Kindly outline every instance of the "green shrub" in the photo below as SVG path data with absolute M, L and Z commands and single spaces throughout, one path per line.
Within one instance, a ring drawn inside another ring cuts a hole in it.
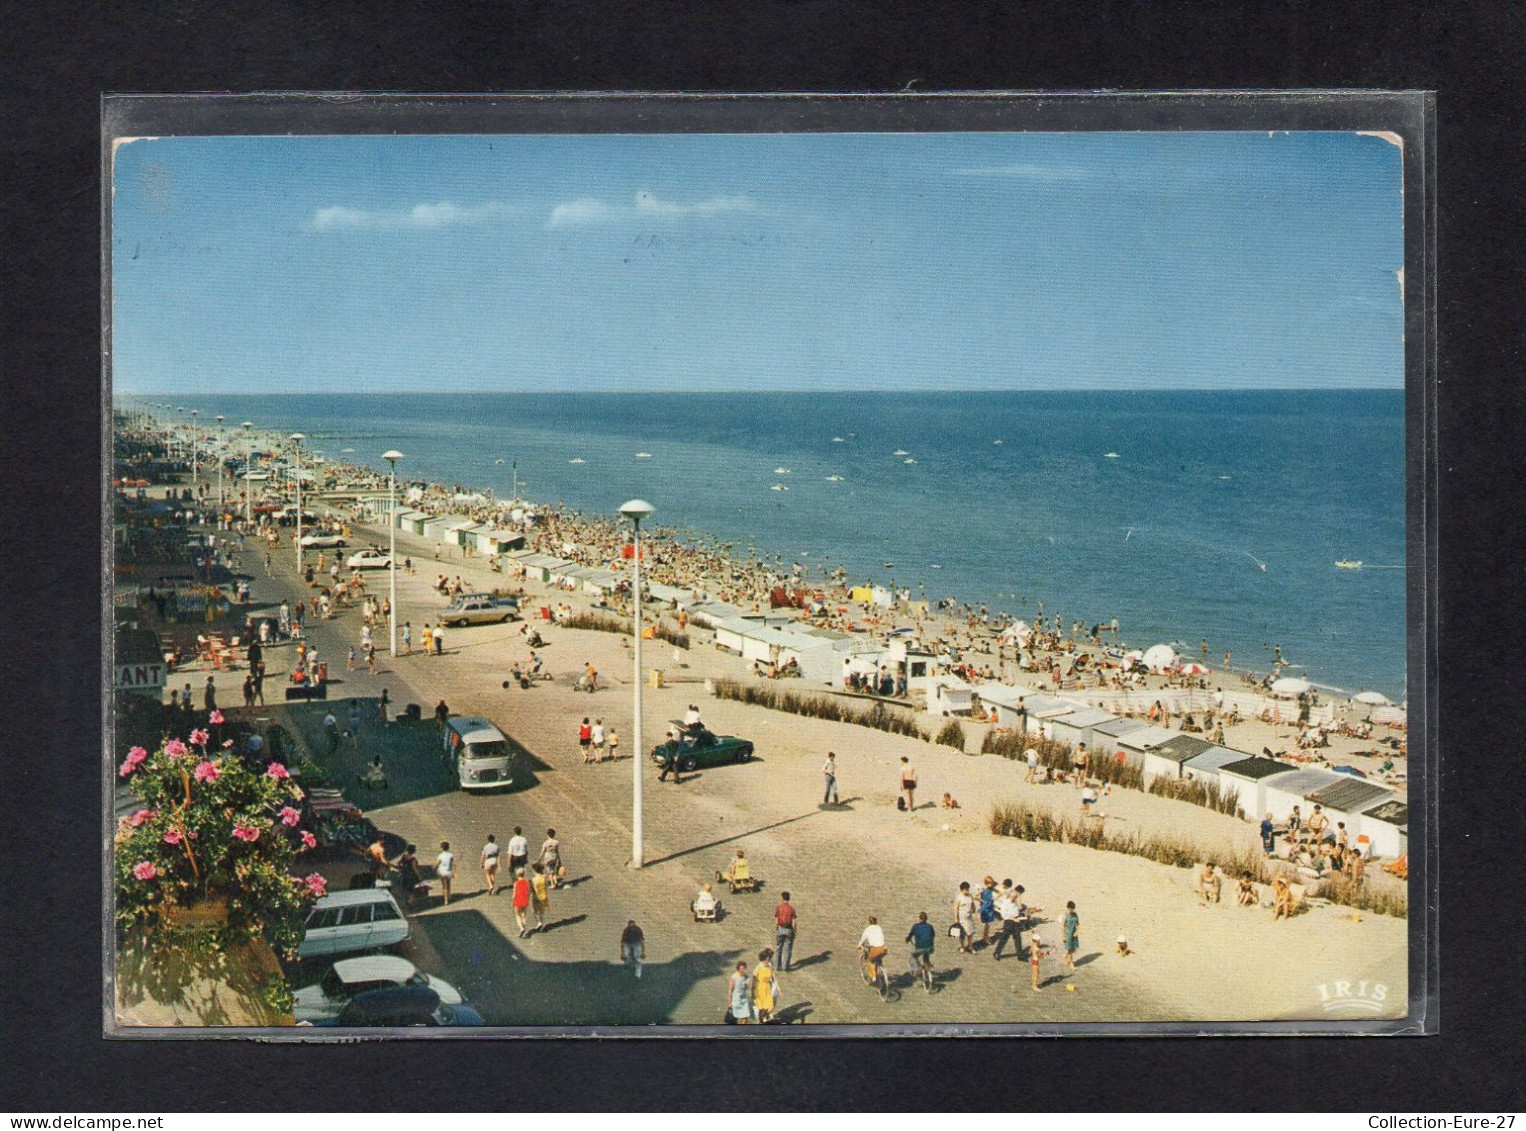
M 911 737 L 924 737 L 913 718 L 887 707 L 883 702 L 876 702 L 866 709 L 832 696 L 802 694 L 791 690 L 728 678 L 719 678 L 713 681 L 716 697 L 826 721 L 847 723 Z
M 1146 785 L 1146 792 L 1156 795 L 1189 802 L 1223 814 L 1234 816 L 1239 813 L 1238 791 L 1231 787 L 1225 787 L 1214 781 L 1206 782 L 1195 779 L 1171 779 L 1163 777 L 1155 777 Z
M 962 726 L 957 720 L 949 719 L 938 732 L 935 739 L 937 744 L 951 747 L 961 752 L 965 751 L 966 736 Z

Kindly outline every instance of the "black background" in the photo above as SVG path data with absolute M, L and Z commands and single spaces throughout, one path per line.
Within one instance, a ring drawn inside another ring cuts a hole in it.
M 1008 1123 L 1008 1111 L 1181 1109 L 1512 1110 L 1521 1106 L 1521 555 L 1519 526 L 1522 371 L 1520 228 L 1522 18 L 1515 4 L 1143 3 L 840 4 L 819 2 L 353 4 L 181 2 L 11 6 L 0 17 L 1 386 L 4 390 L 3 569 L 3 842 L 12 873 L 4 886 L 0 1109 L 48 1111 L 614 1109 L 979 1111 Z M 99 97 L 101 93 L 278 90 L 898 91 L 919 90 L 1437 89 L 1439 110 L 1440 549 L 1442 1035 L 1429 1038 L 768 1042 L 469 1042 L 301 1047 L 227 1042 L 109 1041 L 100 1037 L 99 728 Z

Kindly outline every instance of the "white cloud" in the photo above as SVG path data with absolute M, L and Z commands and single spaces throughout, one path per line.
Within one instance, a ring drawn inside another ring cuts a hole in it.
M 961 168 L 953 171 L 956 176 L 981 176 L 1013 178 L 1045 183 L 1059 183 L 1091 179 L 1092 174 L 1086 170 L 1069 166 L 1057 166 L 1027 163 L 1009 165 Z
M 309 220 L 309 227 L 319 231 L 345 229 L 396 229 L 411 228 L 434 229 L 454 225 L 474 224 L 507 211 L 507 206 L 500 202 L 489 202 L 476 206 L 463 206 L 444 201 L 431 203 L 420 203 L 411 207 L 397 210 L 364 210 L 335 205 L 317 209 Z
M 691 204 L 681 204 L 661 200 L 648 191 L 636 193 L 635 206 L 638 213 L 670 215 L 712 215 L 723 212 L 752 211 L 756 206 L 749 198 L 743 195 L 718 196 Z
M 559 227 L 588 225 L 604 223 L 617 218 L 617 210 L 597 198 L 585 197 L 557 205 L 552 211 L 547 226 L 553 228 Z

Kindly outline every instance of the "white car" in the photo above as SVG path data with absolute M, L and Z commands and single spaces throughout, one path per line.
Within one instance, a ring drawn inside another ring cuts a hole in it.
M 462 995 L 447 982 L 420 971 L 407 959 L 393 955 L 377 955 L 338 960 L 318 983 L 295 991 L 295 1021 L 315 1022 L 338 1017 L 351 999 L 365 992 L 402 986 L 424 986 L 434 991 L 442 1003 L 455 1006 L 463 1002 Z
M 382 569 L 390 567 L 392 563 L 392 557 L 388 554 L 373 550 L 363 550 L 351 556 L 347 563 L 350 569 Z
M 299 542 L 303 548 L 343 548 L 347 543 L 341 535 L 322 533 L 304 535 Z
M 345 954 L 378 949 L 406 941 L 411 933 L 410 924 L 389 890 L 375 887 L 331 893 L 318 899 L 308 913 L 305 937 L 299 948 L 299 957 L 303 959 L 335 954 Z

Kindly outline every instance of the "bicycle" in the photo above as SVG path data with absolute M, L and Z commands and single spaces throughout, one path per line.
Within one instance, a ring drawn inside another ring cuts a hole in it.
M 884 956 L 875 965 L 870 962 L 867 949 L 861 946 L 859 950 L 860 956 L 860 974 L 864 982 L 875 987 L 882 1001 L 890 1002 L 900 999 L 900 993 L 892 986 L 885 967 Z
M 910 957 L 910 972 L 914 979 L 920 979 L 927 993 L 935 993 L 935 977 L 930 953 L 915 950 Z

